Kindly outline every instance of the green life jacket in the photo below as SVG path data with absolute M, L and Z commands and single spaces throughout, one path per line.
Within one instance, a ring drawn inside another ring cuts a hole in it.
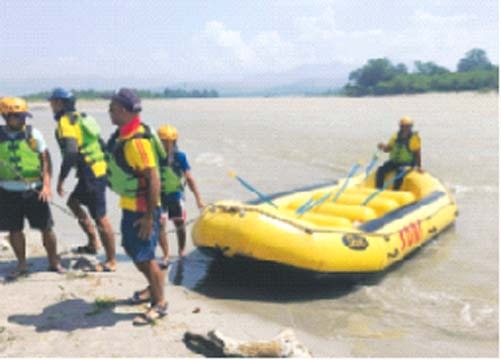
M 418 132 L 411 132 L 408 137 L 404 139 L 399 132 L 397 135 L 395 143 L 392 148 L 390 152 L 390 160 L 396 163 L 401 165 L 405 165 L 414 166 L 416 161 L 415 153 L 410 150 L 409 145 L 410 141 L 413 136 L 418 136 Z
M 174 158 L 171 164 L 168 163 L 168 156 L 160 160 L 160 168 L 161 182 L 162 194 L 169 194 L 184 191 L 184 172 L 181 165 L 177 151 L 174 151 Z
M 109 140 L 106 146 L 106 150 L 108 183 L 111 189 L 120 196 L 131 197 L 138 197 L 146 195 L 147 187 L 147 180 L 143 175 L 135 171 L 127 162 L 125 158 L 124 147 L 127 142 L 133 139 L 146 139 L 151 142 L 157 165 L 166 155 L 164 149 L 157 135 L 145 124 L 141 124 L 144 128 L 144 132 L 135 134 L 129 138 L 123 140 L 119 139 L 119 129 L 114 133 Z
M 8 136 L 6 126 L 0 126 L 0 180 L 16 180 L 33 182 L 41 180 L 42 176 L 42 164 L 39 153 L 36 148 L 37 146 L 36 141 L 32 135 L 32 127 L 28 125 L 22 131 L 18 132 L 14 138 Z
M 91 166 L 97 162 L 105 160 L 103 141 L 100 137 L 100 128 L 95 118 L 84 113 L 74 112 L 68 112 L 64 115 L 69 117 L 72 125 L 78 124 L 81 130 L 82 138 L 82 143 L 79 148 L 79 154 L 85 163 Z M 62 142 L 56 133 L 56 137 L 62 153 L 64 151 Z

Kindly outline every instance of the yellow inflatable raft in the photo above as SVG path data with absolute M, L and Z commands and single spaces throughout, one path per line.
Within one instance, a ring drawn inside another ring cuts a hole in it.
M 229 201 L 222 201 L 208 206 L 193 226 L 192 237 L 195 245 L 200 248 L 210 248 L 218 250 L 229 258 L 237 255 L 265 261 L 269 261 L 318 272 L 378 272 L 400 260 L 424 244 L 454 222 L 457 215 L 457 208 L 454 200 L 448 190 L 440 181 L 429 174 L 413 171 L 406 174 L 400 191 L 386 190 L 375 193 L 374 174 L 364 181 L 362 175 L 347 179 L 342 179 L 333 184 L 279 195 L 272 198 L 273 205 L 266 202 L 254 204 Z M 303 213 L 304 206 L 317 202 L 316 206 Z M 391 172 L 386 179 L 395 176 Z

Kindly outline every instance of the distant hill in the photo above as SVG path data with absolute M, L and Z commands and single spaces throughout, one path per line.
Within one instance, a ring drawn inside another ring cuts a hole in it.
M 171 82 L 167 76 L 160 76 L 153 78 L 109 78 L 94 75 L 84 76 L 72 76 L 57 78 L 18 79 L 0 79 L 0 96 L 13 95 L 19 96 L 49 90 L 57 86 L 79 89 L 109 90 L 125 86 L 161 92 L 167 87 L 177 89 L 216 89 L 221 96 L 279 96 L 313 94 L 323 93 L 329 90 L 341 88 L 348 80 L 348 74 L 357 66 L 349 66 L 345 64 L 333 62 L 329 64 L 317 64 L 303 65 L 284 72 L 276 73 L 266 73 L 234 77 L 221 77 L 209 74 L 207 80 L 179 82 Z
M 224 81 L 185 82 L 175 84 L 174 87 L 198 88 L 216 88 L 221 96 L 274 96 L 318 94 L 334 89 L 340 89 L 348 80 L 349 73 L 356 67 L 340 63 L 332 63 L 330 64 L 325 64 L 303 65 L 281 73 L 265 73 L 246 76 L 239 79 L 231 79 Z

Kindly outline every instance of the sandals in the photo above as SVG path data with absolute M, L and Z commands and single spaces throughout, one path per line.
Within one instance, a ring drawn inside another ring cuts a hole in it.
M 115 272 L 116 270 L 116 265 L 111 265 L 107 263 L 97 263 L 92 269 L 91 271 L 98 272 Z
M 128 303 L 131 305 L 138 305 L 144 303 L 150 302 L 151 300 L 151 295 L 149 285 L 148 287 L 142 290 L 135 291 L 132 296 L 132 297 L 128 299 Z
M 167 314 L 168 304 L 166 301 L 164 305 L 155 305 L 151 307 L 148 311 L 143 314 L 137 316 L 133 321 L 133 326 L 139 326 L 152 325 L 158 320 L 166 316 Z
M 83 246 L 79 246 L 74 249 L 72 249 L 72 252 L 78 254 L 83 254 L 96 255 L 97 253 L 97 249 L 94 247 L 89 245 L 85 245 Z

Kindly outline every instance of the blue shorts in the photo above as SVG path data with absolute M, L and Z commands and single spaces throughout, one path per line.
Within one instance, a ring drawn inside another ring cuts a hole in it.
M 138 233 L 139 227 L 133 224 L 139 219 L 144 216 L 144 212 L 135 212 L 127 210 L 123 210 L 121 223 L 122 245 L 127 253 L 135 263 L 149 261 L 155 259 L 155 249 L 158 241 L 160 222 L 160 208 L 156 208 L 154 212 L 153 232 L 149 239 L 145 240 L 139 238 Z

